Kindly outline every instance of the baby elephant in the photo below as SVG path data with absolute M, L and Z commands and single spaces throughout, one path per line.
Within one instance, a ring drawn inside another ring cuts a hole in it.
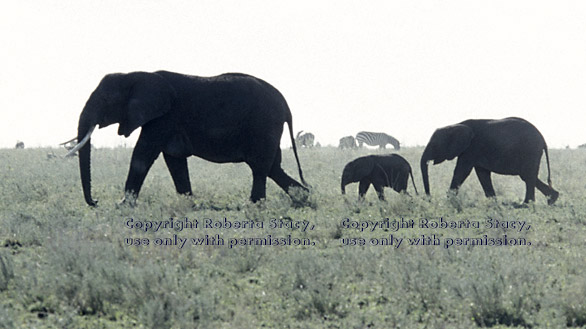
M 371 155 L 358 158 L 348 163 L 344 168 L 341 181 L 341 188 L 342 194 L 345 194 L 345 186 L 354 182 L 359 182 L 359 199 L 364 197 L 371 184 L 374 186 L 380 200 L 384 200 L 384 196 L 383 187 L 387 186 L 392 188 L 398 192 L 406 192 L 409 175 L 411 177 L 414 189 L 417 195 L 417 190 L 414 183 L 410 164 L 402 157 L 396 154 L 388 155 Z

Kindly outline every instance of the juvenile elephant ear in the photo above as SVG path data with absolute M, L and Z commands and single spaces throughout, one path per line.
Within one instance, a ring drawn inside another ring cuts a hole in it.
M 447 135 L 445 155 L 447 160 L 451 160 L 463 153 L 469 146 L 474 136 L 473 130 L 469 127 L 461 124 L 458 124 L 444 128 Z
M 165 114 L 170 110 L 172 101 L 175 94 L 173 87 L 161 76 L 155 73 L 136 72 L 133 79 L 134 83 L 130 91 L 127 107 L 127 111 L 119 126 L 118 134 L 127 137 L 136 129 L 152 120 Z
M 371 175 L 371 174 L 374 169 L 375 163 L 374 159 L 373 159 L 369 157 L 365 157 L 354 161 L 357 161 L 355 169 L 355 173 L 356 175 L 357 181 L 360 180 L 365 177 Z

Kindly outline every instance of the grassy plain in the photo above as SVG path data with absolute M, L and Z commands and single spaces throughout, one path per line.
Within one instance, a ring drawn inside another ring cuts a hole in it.
M 437 328 L 515 327 L 536 328 L 586 327 L 586 178 L 584 174 L 586 154 L 585 150 L 550 150 L 553 184 L 561 195 L 555 206 L 547 206 L 545 197 L 536 191 L 536 202 L 526 207 L 518 207 L 524 196 L 524 185 L 518 177 L 492 175 L 498 200 L 486 200 L 474 173 L 468 178 L 457 197 L 445 195 L 455 162 L 430 167 L 432 199 L 424 198 L 418 162 L 423 148 L 406 148 L 399 152 L 411 163 L 420 195 L 400 195 L 386 188 L 387 201 L 380 202 L 371 188 L 364 202 L 357 201 L 357 184 L 349 185 L 346 196 L 341 196 L 339 184 L 342 167 L 353 158 L 379 150 L 344 150 L 327 147 L 300 150 L 301 165 L 312 190 L 306 206 L 298 207 L 270 180 L 267 185 L 267 200 L 256 205 L 248 202 L 252 176 L 246 164 L 214 164 L 192 157 L 189 162 L 194 197 L 177 196 L 162 157 L 158 159 L 148 175 L 135 208 L 119 206 L 132 149 L 95 149 L 92 154 L 93 195 L 100 201 L 95 210 L 84 204 L 76 159 L 48 158 L 48 154 L 65 154 L 62 150 L 42 149 L 0 150 L 0 328 Z M 343 228 L 341 221 L 379 221 L 385 219 L 413 219 L 416 226 L 396 231 L 378 228 L 374 232 Z M 198 229 L 160 229 L 156 232 L 128 228 L 127 222 L 167 221 L 198 220 Z M 310 246 L 229 246 L 230 241 L 254 243 L 263 240 L 232 240 L 244 238 L 264 238 L 268 236 L 310 240 Z M 264 228 L 204 228 L 205 219 L 262 223 Z M 421 219 L 437 221 L 478 223 L 479 228 L 420 228 Z M 526 242 L 519 246 L 472 245 L 464 238 L 483 238 L 503 238 Z M 486 219 L 526 222 L 524 229 L 486 228 Z M 307 220 L 314 229 L 270 228 L 271 218 L 286 224 Z M 298 178 L 291 149 L 283 149 L 284 168 L 293 178 Z M 206 236 L 224 240 L 225 246 L 193 245 L 190 238 L 199 239 Z M 424 235 L 440 245 L 410 245 L 408 239 Z M 365 240 L 366 246 L 346 246 L 341 242 L 356 238 Z M 129 238 L 150 241 L 148 246 L 128 246 Z M 393 246 L 371 245 L 393 235 Z M 182 249 L 172 244 L 188 238 Z M 448 241 L 467 245 L 446 247 Z M 543 163 L 540 177 L 545 181 L 546 173 Z M 155 245 L 158 241 L 172 245 Z

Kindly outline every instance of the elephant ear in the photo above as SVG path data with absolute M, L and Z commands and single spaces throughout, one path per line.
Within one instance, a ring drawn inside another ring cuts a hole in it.
M 373 158 L 369 157 L 365 157 L 365 158 L 358 159 L 356 165 L 355 169 L 355 173 L 357 180 L 358 181 L 365 177 L 370 175 L 373 171 L 375 166 L 375 162 Z
M 453 125 L 443 128 L 439 131 L 443 135 L 443 139 L 439 145 L 443 145 L 443 151 L 440 150 L 436 156 L 434 164 L 442 163 L 445 160 L 451 160 L 463 153 L 470 145 L 474 135 L 473 130 L 468 126 L 460 124 Z
M 133 80 L 134 83 L 130 91 L 127 107 L 127 111 L 119 126 L 118 134 L 127 137 L 137 128 L 169 112 L 173 100 L 175 96 L 175 92 L 172 86 L 161 76 L 155 73 L 136 72 Z

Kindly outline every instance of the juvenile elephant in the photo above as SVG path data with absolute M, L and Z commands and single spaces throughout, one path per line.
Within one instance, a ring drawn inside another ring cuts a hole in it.
M 253 181 L 250 199 L 255 202 L 265 197 L 267 176 L 271 178 L 284 190 L 289 193 L 291 187 L 304 187 L 285 173 L 281 167 L 280 139 L 283 131 L 283 124 L 287 122 L 301 181 L 305 184 L 294 141 L 291 112 L 282 94 L 267 82 L 245 74 L 225 74 L 214 77 L 200 77 L 162 71 L 152 73 L 140 72 L 106 75 L 87 101 L 79 119 L 77 139 L 80 143 L 69 154 L 79 151 L 79 160 L 81 179 L 85 201 L 93 207 L 97 203 L 91 198 L 90 167 L 90 137 L 96 125 L 101 128 L 119 122 L 118 134 L 127 137 L 137 128 L 143 127 L 133 152 L 129 171 L 125 186 L 125 200 L 133 201 L 137 198 L 147 173 L 158 155 L 162 152 L 178 193 L 192 194 L 186 157 L 194 155 L 215 163 L 244 162 L 252 169 Z
M 494 197 L 495 193 L 490 176 L 492 172 L 508 175 L 519 175 L 526 185 L 525 203 L 535 200 L 535 187 L 548 197 L 548 204 L 553 204 L 559 196 L 558 192 L 551 187 L 549 157 L 546 143 L 540 132 L 529 122 L 520 118 L 511 117 L 499 120 L 467 120 L 457 124 L 437 129 L 432 136 L 423 153 L 420 163 L 425 191 L 428 196 L 430 192 L 428 176 L 428 162 L 433 160 L 435 164 L 458 157 L 450 189 L 456 191 L 474 168 L 484 191 L 487 197 Z M 548 170 L 548 186 L 538 179 L 538 175 L 541 157 L 545 150 Z
M 341 185 L 342 194 L 345 194 L 345 186 L 354 182 L 359 182 L 359 198 L 363 198 L 372 183 L 380 200 L 384 200 L 384 194 L 383 187 L 387 186 L 392 188 L 399 193 L 407 190 L 408 179 L 410 175 L 414 189 L 417 195 L 417 190 L 414 183 L 411 167 L 407 161 L 399 155 L 395 154 L 389 154 L 385 155 L 371 155 L 358 158 L 346 164 L 342 174 Z

